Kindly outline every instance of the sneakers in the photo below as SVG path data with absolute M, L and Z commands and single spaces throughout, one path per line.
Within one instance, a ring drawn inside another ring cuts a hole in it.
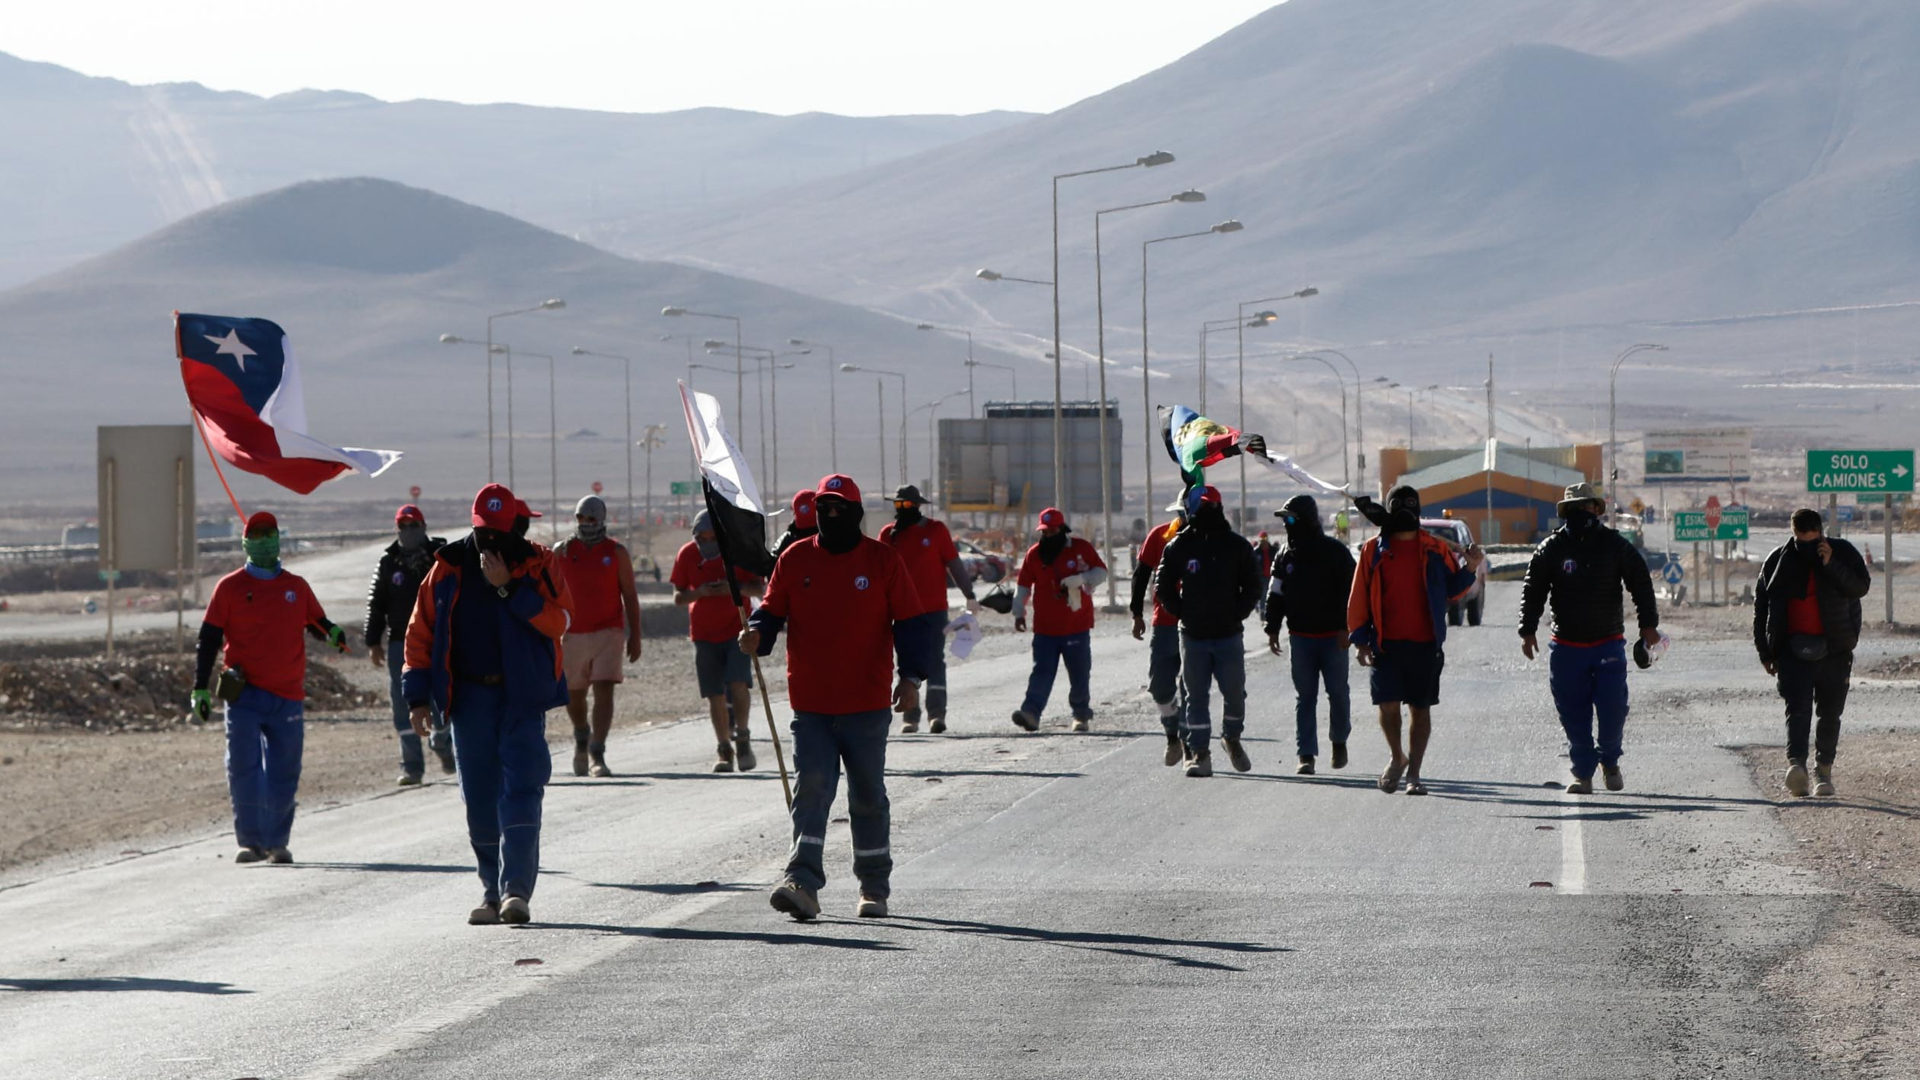
M 1400 781 L 1405 769 L 1405 763 L 1390 764 L 1382 773 L 1377 782 L 1378 789 L 1384 793 L 1392 794 L 1398 790 Z
M 269 855 L 266 849 L 257 847 L 243 847 L 235 855 L 233 861 L 237 864 L 247 864 L 267 861 Z
M 1624 789 L 1624 778 L 1621 770 L 1617 765 L 1607 766 L 1602 765 L 1605 789 L 1611 792 L 1618 792 Z
M 744 733 L 736 733 L 734 740 L 734 748 L 737 770 L 743 772 L 756 768 L 757 760 L 751 746 L 750 737 Z
M 1592 777 L 1582 777 L 1576 774 L 1566 786 L 1565 791 L 1569 794 L 1587 795 L 1593 793 Z
M 1418 775 L 1408 775 L 1406 786 L 1406 793 L 1410 796 L 1426 796 L 1428 792 Z
M 506 924 L 520 925 L 530 922 L 530 909 L 527 899 L 516 896 L 508 896 L 501 905 L 499 911 L 499 921 Z
M 1807 770 L 1803 760 L 1790 760 L 1790 767 L 1786 775 L 1785 784 L 1789 793 L 1797 797 L 1806 797 L 1809 793 L 1809 779 Z
M 1166 738 L 1167 742 L 1164 759 L 1164 764 L 1169 767 L 1178 766 L 1185 758 L 1185 748 L 1177 734 L 1168 734 Z
M 1204 778 L 1213 776 L 1210 752 L 1202 751 L 1193 756 L 1189 761 L 1185 771 L 1186 776 L 1192 778 Z
M 716 758 L 711 771 L 715 773 L 730 773 L 735 771 L 735 766 L 732 747 L 727 742 L 717 743 Z
M 908 710 L 903 714 L 900 731 L 903 734 L 917 733 L 922 713 L 920 709 L 915 708 Z
M 775 888 L 769 898 L 770 905 L 776 910 L 787 914 L 797 921 L 809 921 L 818 916 L 820 909 L 815 892 L 788 878 Z
M 1015 710 L 1012 715 L 1012 724 L 1029 732 L 1037 732 L 1039 725 L 1037 719 L 1021 710 Z
M 1296 774 L 1301 775 L 1315 775 L 1315 758 L 1311 755 L 1299 755 Z
M 1336 770 L 1344 769 L 1348 763 L 1348 755 L 1346 743 L 1337 742 L 1332 744 L 1331 767 Z
M 593 757 L 588 771 L 588 775 L 595 778 L 608 778 L 614 775 L 609 767 L 605 762 L 603 757 Z
M 403 787 L 420 785 L 423 779 L 421 774 L 408 772 L 404 772 L 396 779 L 396 786 Z
M 1228 753 L 1229 759 L 1235 771 L 1244 773 L 1251 770 L 1251 761 L 1238 739 L 1223 738 L 1222 742 Z
M 856 911 L 859 918 L 882 918 L 887 917 L 889 913 L 887 900 L 883 898 L 872 897 L 863 892 L 860 896 Z
M 947 732 L 947 725 L 944 716 L 932 716 L 930 720 L 928 729 L 931 734 L 941 734 Z
M 267 853 L 269 862 L 273 864 L 291 864 L 294 860 L 290 850 L 284 846 L 271 848 Z
M 1831 797 L 1836 795 L 1836 789 L 1832 781 L 1831 772 L 1832 764 L 1816 764 L 1814 772 L 1814 780 L 1813 795 L 1821 797 Z
M 500 905 L 498 901 L 487 900 L 471 911 L 467 920 L 469 925 L 497 925 L 501 922 Z
M 1090 718 L 1082 717 L 1076 717 L 1072 719 L 1071 730 L 1075 732 L 1085 732 L 1089 731 L 1090 723 Z
M 588 749 L 584 743 L 577 743 L 572 760 L 572 772 L 575 777 L 584 777 L 589 774 L 590 762 Z

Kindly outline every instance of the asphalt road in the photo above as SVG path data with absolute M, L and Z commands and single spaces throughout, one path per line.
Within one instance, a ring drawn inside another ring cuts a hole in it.
M 1096 729 L 1070 735 L 1058 700 L 1036 736 L 1008 724 L 1025 672 L 1017 650 L 1003 648 L 954 669 L 955 735 L 896 737 L 889 750 L 896 857 L 892 919 L 854 920 L 846 825 L 830 829 L 824 919 L 800 926 L 769 910 L 764 895 L 783 863 L 788 835 L 772 766 L 746 777 L 708 775 L 705 724 L 679 724 L 615 742 L 616 781 L 559 780 L 548 793 L 542 876 L 530 928 L 464 926 L 478 892 L 451 784 L 301 811 L 291 867 L 234 867 L 229 836 L 195 836 L 144 854 L 96 855 L 0 878 L 0 1074 L 9 1077 L 468 1077 L 1215 1076 L 1572 1077 L 1819 1076 L 1758 984 L 1770 965 L 1811 940 L 1834 900 L 1783 861 L 1788 841 L 1729 746 L 1780 740 L 1775 699 L 1740 642 L 1680 642 L 1656 672 L 1635 674 L 1626 794 L 1568 798 L 1543 665 L 1520 658 L 1510 622 L 1517 586 L 1495 583 L 1488 625 L 1452 639 L 1424 799 L 1380 794 L 1370 783 L 1387 756 L 1370 719 L 1356 725 L 1351 769 L 1308 779 L 1292 775 L 1291 690 L 1281 659 L 1252 656 L 1254 773 L 1191 781 L 1160 764 L 1162 741 L 1143 692 L 1145 650 L 1110 627 L 1095 644 Z M 1849 722 L 1911 726 L 1910 690 L 1862 685 Z

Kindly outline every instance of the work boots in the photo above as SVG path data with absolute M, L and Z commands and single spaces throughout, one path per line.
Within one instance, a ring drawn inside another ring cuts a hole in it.
M 1797 797 L 1806 797 L 1809 793 L 1809 778 L 1804 759 L 1790 759 L 1790 766 L 1785 779 L 1785 785 L 1789 793 Z
M 584 777 L 588 775 L 591 763 L 588 745 L 588 734 L 585 730 L 576 729 L 575 746 L 572 762 L 572 772 L 575 777 Z
M 1331 767 L 1336 770 L 1344 769 L 1348 762 L 1348 755 L 1346 743 L 1336 741 L 1332 746 L 1332 752 Z
M 1210 752 L 1202 750 L 1192 756 L 1187 765 L 1185 775 L 1190 778 L 1204 778 L 1213 776 Z
M 1315 775 L 1315 757 L 1311 755 L 1299 755 L 1295 774 L 1302 775 Z
M 906 734 L 916 733 L 919 729 L 919 725 L 922 715 L 922 710 L 918 708 L 907 709 L 903 714 L 900 732 Z
M 606 778 L 614 776 L 610 768 L 605 761 L 605 744 L 592 744 L 588 747 L 590 763 L 588 773 L 591 777 L 600 778 Z
M 1178 734 L 1166 734 L 1166 747 L 1164 759 L 1164 764 L 1169 767 L 1178 766 L 1185 758 L 1185 749 Z
M 749 734 L 744 731 L 736 731 L 734 737 L 734 751 L 737 770 L 743 772 L 756 768 L 757 760 L 752 748 Z
M 712 767 L 712 773 L 731 773 L 735 771 L 734 753 L 732 746 L 725 742 L 719 742 L 716 749 L 716 759 Z
M 1227 751 L 1231 763 L 1235 771 L 1244 773 L 1251 770 L 1251 761 L 1238 738 L 1222 738 L 1222 744 Z
M 1816 764 L 1814 772 L 1814 780 L 1813 795 L 1823 797 L 1831 797 L 1836 795 L 1836 789 L 1832 781 L 1831 770 L 1833 766 L 1829 764 Z

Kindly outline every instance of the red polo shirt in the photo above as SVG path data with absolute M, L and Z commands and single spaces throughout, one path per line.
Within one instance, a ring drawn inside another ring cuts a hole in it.
M 1041 562 L 1036 544 L 1030 548 L 1023 559 L 1017 583 L 1029 589 L 1032 608 L 1032 629 L 1036 633 L 1054 636 L 1064 636 L 1090 631 L 1095 622 L 1095 606 L 1090 595 L 1082 595 L 1079 611 L 1072 610 L 1060 584 L 1062 579 L 1105 565 L 1091 544 L 1079 537 L 1070 537 L 1067 544 L 1051 565 Z
M 1151 577 L 1159 565 L 1162 554 L 1171 537 L 1177 530 L 1177 522 L 1169 522 L 1150 531 L 1139 552 L 1136 572 Z M 1151 624 L 1156 627 L 1172 627 L 1178 625 L 1178 620 L 1164 609 L 1158 600 L 1157 591 L 1150 588 L 1149 592 L 1152 597 L 1152 613 Z
M 1426 573 L 1427 556 L 1423 545 L 1416 540 L 1394 542 L 1383 540 L 1384 554 L 1379 565 L 1382 581 L 1383 626 L 1378 628 L 1380 639 L 1415 642 L 1433 642 L 1435 637 L 1427 590 Z
M 689 636 L 691 640 L 709 642 L 729 642 L 737 639 L 742 627 L 738 611 L 729 594 L 723 593 L 717 596 L 698 597 L 689 604 Z M 718 556 L 703 561 L 696 542 L 688 542 L 678 552 L 670 574 L 670 583 L 677 588 L 691 591 L 709 582 L 725 580 L 724 561 Z M 736 580 L 744 586 L 756 585 L 760 579 L 736 567 L 734 572 Z
M 224 632 L 223 660 L 226 666 L 240 668 L 247 684 L 288 700 L 303 701 L 306 654 L 304 635 L 307 627 L 326 616 L 305 579 L 286 571 L 267 579 L 253 577 L 244 567 L 223 577 L 217 584 L 206 607 L 204 621 Z
M 788 696 L 794 710 L 835 715 L 890 709 L 894 676 L 893 623 L 918 616 L 922 603 L 899 554 L 890 546 L 865 537 L 852 551 L 835 556 L 814 540 L 792 546 L 781 556 L 769 584 L 763 609 L 786 620 Z
M 894 547 L 908 570 L 909 577 L 920 599 L 921 614 L 947 611 L 948 563 L 958 558 L 959 554 L 947 526 L 941 521 L 925 518 L 904 531 L 891 522 L 881 529 L 878 540 Z
M 609 629 L 620 629 L 625 626 L 621 566 L 623 562 L 630 569 L 631 563 L 623 546 L 609 538 L 591 546 L 574 537 L 555 549 L 555 557 L 573 600 L 569 633 L 586 633 Z

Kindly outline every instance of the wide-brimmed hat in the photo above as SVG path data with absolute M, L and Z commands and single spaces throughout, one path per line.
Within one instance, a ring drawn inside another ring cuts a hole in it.
M 1604 502 L 1603 498 L 1590 483 L 1582 482 L 1566 487 L 1563 499 L 1556 505 L 1556 511 L 1563 517 L 1568 507 L 1587 502 Z
M 894 502 L 910 502 L 916 505 L 928 505 L 928 500 L 923 496 L 915 485 L 909 484 L 898 487 L 894 493 L 892 498 Z

